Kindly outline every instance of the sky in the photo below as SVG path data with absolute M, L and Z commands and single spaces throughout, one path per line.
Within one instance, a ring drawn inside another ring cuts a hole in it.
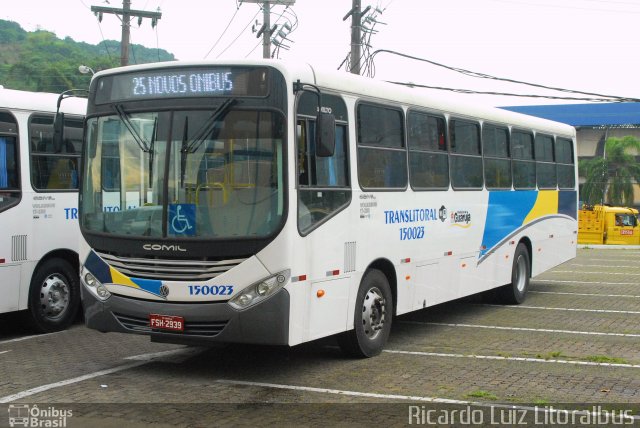
M 623 97 L 640 98 L 638 79 L 640 67 L 640 35 L 636 30 L 640 16 L 640 0 L 394 0 L 361 0 L 363 9 L 370 4 L 378 22 L 370 39 L 371 51 L 386 49 L 453 67 L 499 77 L 550 86 Z M 132 9 L 163 12 L 155 30 L 147 18 L 139 28 L 137 22 L 132 23 L 131 42 L 149 47 L 166 49 L 181 60 L 262 58 L 262 43 L 252 32 L 252 25 L 261 25 L 263 16 L 259 4 L 235 0 L 132 0 Z M 337 69 L 350 51 L 350 19 L 342 20 L 352 7 L 352 0 L 296 0 L 293 6 L 272 5 L 271 22 L 279 24 L 289 23 L 294 29 L 287 37 L 288 50 L 280 49 L 278 57 L 283 60 L 304 61 L 323 68 Z M 21 0 L 1 9 L 0 19 L 15 21 L 28 31 L 43 29 L 60 36 L 97 45 L 105 39 L 120 40 L 121 24 L 116 15 L 104 15 L 101 24 L 90 10 L 91 5 L 122 8 L 121 0 Z M 541 95 L 590 97 L 548 91 L 534 87 L 468 76 L 431 64 L 379 52 L 374 58 L 375 79 L 451 88 Z M 473 102 L 502 106 L 585 102 L 575 101 L 465 94 L 453 96 Z M 415 89 L 426 93 L 450 91 Z

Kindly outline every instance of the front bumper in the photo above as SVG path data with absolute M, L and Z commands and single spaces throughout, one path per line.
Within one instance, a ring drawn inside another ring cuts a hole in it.
M 207 303 L 175 303 L 140 300 L 114 295 L 104 302 L 98 300 L 81 285 L 81 294 L 86 326 L 104 332 L 118 332 L 150 335 L 152 341 L 183 344 L 234 343 L 288 345 L 289 327 L 289 308 L 290 300 L 288 290 L 282 289 L 261 303 L 242 311 L 235 310 L 225 302 Z M 182 316 L 185 320 L 185 331 L 177 333 L 153 330 L 149 327 L 149 317 L 152 313 L 165 315 Z

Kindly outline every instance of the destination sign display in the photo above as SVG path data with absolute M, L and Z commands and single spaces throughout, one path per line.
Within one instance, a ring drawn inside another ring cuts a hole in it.
M 207 67 L 179 69 L 174 68 L 157 71 L 146 71 L 107 76 L 101 78 L 97 85 L 96 98 L 96 104 L 120 101 L 127 101 L 166 98 L 178 98 L 220 96 L 230 96 L 239 97 L 254 96 L 259 97 L 268 95 L 268 84 L 269 72 L 267 68 Z

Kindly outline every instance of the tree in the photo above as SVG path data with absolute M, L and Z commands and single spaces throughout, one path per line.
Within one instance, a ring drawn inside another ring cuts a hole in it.
M 640 184 L 640 165 L 636 159 L 636 155 L 640 155 L 640 140 L 631 136 L 620 138 L 608 138 L 605 143 L 605 154 L 603 158 L 597 158 L 579 161 L 579 173 L 586 178 L 582 189 L 581 198 L 585 204 L 591 205 L 605 201 L 617 206 L 632 206 L 634 202 L 634 192 L 633 188 L 634 182 Z
M 6 88 L 59 93 L 68 89 L 88 89 L 91 76 L 79 73 L 78 66 L 82 64 L 90 66 L 95 72 L 119 65 L 120 42 L 111 40 L 104 41 L 98 45 L 76 42 L 70 38 L 59 39 L 54 33 L 42 30 L 27 32 L 16 23 L 0 19 L 0 84 Z M 139 45 L 131 45 L 132 62 L 143 63 L 174 60 L 174 55 L 160 49 L 149 49 Z

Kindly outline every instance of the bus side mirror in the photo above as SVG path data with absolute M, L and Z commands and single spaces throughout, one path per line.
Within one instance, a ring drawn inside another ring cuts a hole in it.
M 63 145 L 64 137 L 64 112 L 57 112 L 54 118 L 53 131 L 53 145 L 55 153 L 61 153 Z
M 316 157 L 330 157 L 334 155 L 335 149 L 335 116 L 332 114 L 320 112 L 317 117 L 316 128 Z

